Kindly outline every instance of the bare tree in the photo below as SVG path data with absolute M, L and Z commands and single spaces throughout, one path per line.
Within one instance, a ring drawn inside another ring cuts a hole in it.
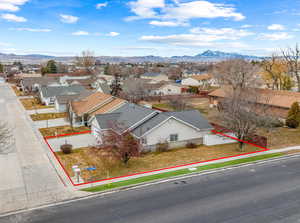
M 110 123 L 110 130 L 108 130 L 103 134 L 101 134 L 101 141 L 97 147 L 95 148 L 98 150 L 105 151 L 109 153 L 110 155 L 116 159 L 121 161 L 124 165 L 128 165 L 129 160 L 133 157 L 135 157 L 139 156 L 142 150 L 142 146 L 140 142 L 135 138 L 134 138 L 130 132 L 131 131 L 121 131 L 125 129 L 124 128 L 122 124 L 118 123 Z
M 269 95 L 262 94 L 253 88 L 243 88 L 233 91 L 233 88 L 225 88 L 225 95 L 224 99 L 220 103 L 220 107 L 221 107 L 219 115 L 222 123 L 225 127 L 227 129 L 233 132 L 240 141 L 239 146 L 240 151 L 244 150 L 244 141 L 250 140 L 257 132 L 261 128 L 270 128 L 274 120 L 267 114 L 268 108 L 267 104 L 269 99 Z
M 218 81 L 220 85 L 231 86 L 235 92 L 236 88 L 237 89 L 252 87 L 257 87 L 259 86 L 263 83 L 259 74 L 259 70 L 260 70 L 258 66 L 254 65 L 247 61 L 242 59 L 235 59 L 233 60 L 229 60 L 221 62 L 215 65 L 214 69 L 213 70 L 213 74 L 214 78 Z
M 1 122 L 0 120 L 0 154 L 5 154 L 10 152 L 11 150 L 12 143 L 13 137 L 11 130 L 5 122 Z
M 178 111 L 182 111 L 187 109 L 188 107 L 187 103 L 186 103 L 185 99 L 179 96 L 175 97 L 171 97 L 173 98 L 169 99 L 169 102 L 168 102 L 171 107 L 175 109 L 174 110 Z
M 94 54 L 94 52 L 88 50 L 86 51 L 82 51 L 81 55 L 76 57 L 75 60 L 75 64 L 80 67 L 83 67 L 87 73 L 91 74 L 93 72 L 93 68 L 95 64 L 96 60 Z
M 299 62 L 300 56 L 300 49 L 298 45 L 297 43 L 294 49 L 290 47 L 284 50 L 281 50 L 283 57 L 285 60 L 288 66 L 288 71 L 291 76 L 296 79 L 297 83 L 296 83 L 298 88 L 298 92 L 300 92 L 300 60 Z

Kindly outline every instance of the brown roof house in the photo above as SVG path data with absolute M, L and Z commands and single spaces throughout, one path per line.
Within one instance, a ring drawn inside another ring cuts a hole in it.
M 257 102 L 257 103 L 267 107 L 268 109 L 267 111 L 269 115 L 280 119 L 284 120 L 287 118 L 288 112 L 291 106 L 294 102 L 299 102 L 300 104 L 300 92 L 281 91 L 266 89 L 256 89 L 256 92 L 260 94 L 262 99 L 262 100 Z M 226 92 L 225 88 L 221 88 L 214 91 L 209 94 L 210 101 L 210 105 L 212 106 L 216 106 L 219 104 L 221 99 L 226 97 Z
M 117 98 L 111 95 L 102 93 L 102 92 L 97 91 L 92 94 L 91 94 L 86 97 L 76 100 L 71 101 L 69 104 L 69 111 L 71 124 L 72 126 L 76 126 L 89 125 L 89 120 L 94 116 L 98 114 L 103 114 L 112 112 L 118 108 L 126 103 L 128 103 L 124 100 L 119 98 Z

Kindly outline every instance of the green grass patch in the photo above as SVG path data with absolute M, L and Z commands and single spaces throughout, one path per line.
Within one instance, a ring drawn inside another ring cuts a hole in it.
M 255 157 L 244 158 L 236 160 L 224 162 L 223 163 L 211 164 L 203 166 L 197 167 L 195 171 L 190 171 L 188 168 L 164 173 L 151 175 L 152 176 L 147 176 L 123 181 L 97 186 L 89 188 L 83 189 L 81 190 L 88 192 L 98 192 L 113 189 L 115 188 L 128 186 L 156 180 L 187 174 L 198 172 L 200 172 L 206 170 L 221 168 L 228 166 L 237 165 L 239 164 L 252 162 L 261 160 L 266 159 L 277 157 L 284 155 L 283 153 L 272 153 L 274 154 L 269 154 L 254 156 Z

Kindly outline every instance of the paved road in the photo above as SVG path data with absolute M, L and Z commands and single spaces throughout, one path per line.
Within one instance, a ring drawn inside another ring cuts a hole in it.
M 85 222 L 90 223 L 193 223 L 267 223 L 300 222 L 300 158 L 291 158 L 287 160 L 245 167 L 186 179 L 182 181 L 170 182 L 117 193 L 47 208 L 1 219 L 0 223 L 13 222 L 50 223 L 81 223 Z
M 66 188 L 57 174 L 47 157 L 44 143 L 38 136 L 28 116 L 18 101 L 11 88 L 6 84 L 0 84 L 0 121 L 7 121 L 13 132 L 15 144 L 12 145 L 12 149 L 9 154 L 0 154 L 0 213 L 6 212 L 56 201 L 61 199 L 73 197 L 74 193 L 72 189 Z

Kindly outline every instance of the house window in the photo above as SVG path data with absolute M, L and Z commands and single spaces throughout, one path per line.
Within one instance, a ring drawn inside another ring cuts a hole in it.
M 178 134 L 171 134 L 170 136 L 170 140 L 171 142 L 175 142 L 178 141 Z
M 142 144 L 147 144 L 147 139 L 146 138 L 142 138 L 141 141 Z

